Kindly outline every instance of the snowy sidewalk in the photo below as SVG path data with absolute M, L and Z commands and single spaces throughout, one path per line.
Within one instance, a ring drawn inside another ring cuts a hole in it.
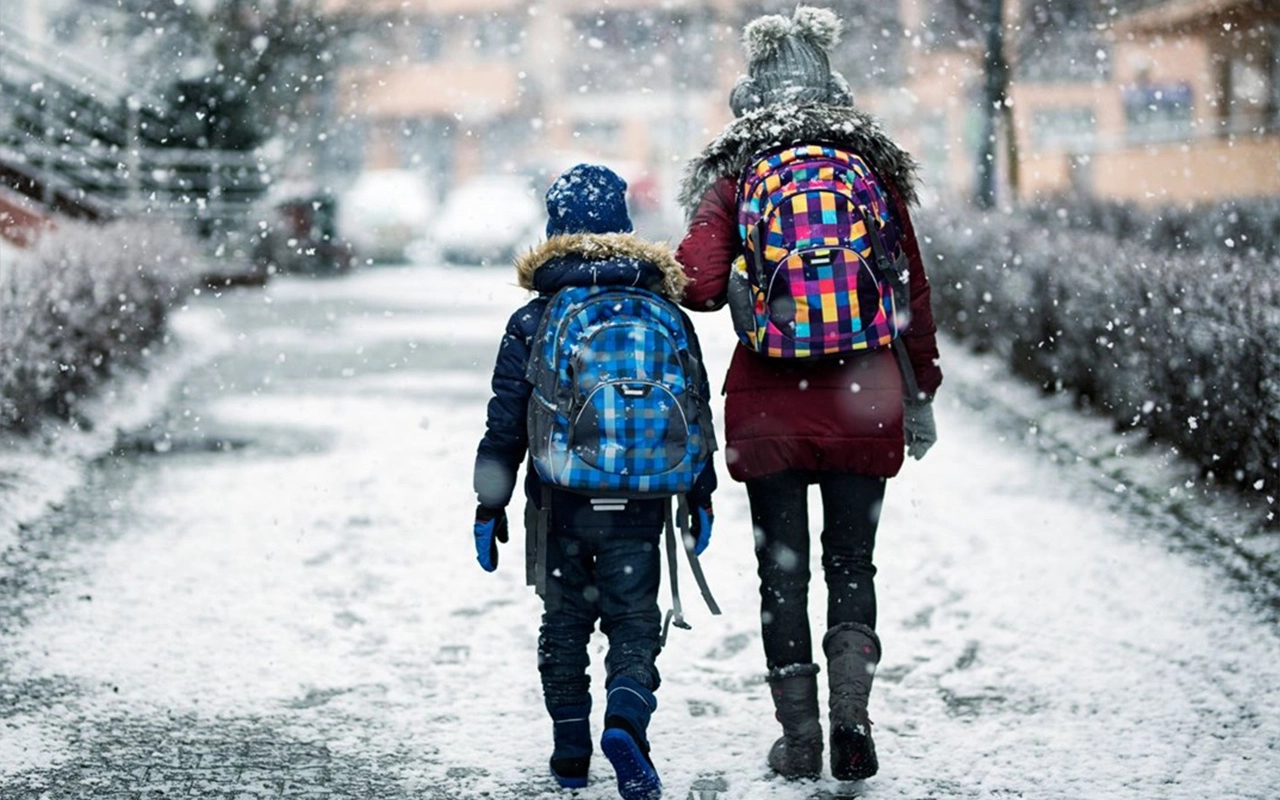
M 21 595 L 22 623 L 0 636 L 0 797 L 129 799 L 163 791 L 166 797 L 560 798 L 544 774 L 551 730 L 542 708 L 535 662 L 539 602 L 523 584 L 522 537 L 514 534 L 493 576 L 476 566 L 470 540 L 472 456 L 482 430 L 492 358 L 506 318 L 524 297 L 507 272 L 422 267 L 368 271 L 337 282 L 283 281 L 212 303 L 239 344 L 186 386 L 151 434 L 162 448 L 105 462 L 67 508 L 27 537 L 9 570 L 40 569 L 39 591 Z M 716 498 L 717 528 L 703 564 L 725 615 L 710 618 L 683 572 L 690 632 L 674 630 L 659 663 L 664 679 L 650 737 L 670 798 L 807 798 L 851 791 L 864 798 L 1242 798 L 1272 800 L 1280 783 L 1280 640 L 1273 622 L 1215 566 L 1197 563 L 1155 517 L 1126 509 L 1083 468 L 1052 463 L 1006 415 L 965 405 L 982 362 L 945 351 L 937 448 L 890 483 L 877 548 L 880 625 L 886 653 L 872 699 L 882 773 L 863 786 L 771 780 L 763 757 L 777 733 L 762 675 L 755 570 L 744 490 L 726 479 Z M 696 316 L 717 390 L 733 343 L 726 316 Z M 616 797 L 608 763 L 598 756 L 582 800 Z M 602 709 L 603 637 L 592 648 L 597 709 Z M 824 608 L 820 579 L 810 600 L 817 632 Z

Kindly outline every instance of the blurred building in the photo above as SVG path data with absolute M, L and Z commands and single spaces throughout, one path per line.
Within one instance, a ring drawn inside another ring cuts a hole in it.
M 369 23 L 350 49 L 339 92 L 339 109 L 351 126 L 347 136 L 365 168 L 422 168 L 444 187 L 485 171 L 528 172 L 543 179 L 587 157 L 607 162 L 630 180 L 634 209 L 673 227 L 681 221 L 673 199 L 683 166 L 731 117 L 726 98 L 744 63 L 739 38 L 742 24 L 761 13 L 791 13 L 795 2 L 723 0 L 546 0 L 534 4 L 502 0 L 327 0 L 332 12 L 362 15 Z M 865 100 L 900 82 L 904 39 L 896 5 L 867 1 L 830 4 L 841 13 L 858 12 L 834 58 Z
M 552 0 L 535 4 L 503 0 L 329 0 L 334 13 L 356 13 L 371 22 L 350 46 L 338 93 L 339 113 L 350 123 L 348 138 L 364 168 L 421 168 L 442 188 L 483 172 L 525 172 L 542 179 L 588 157 L 605 161 L 627 177 L 639 212 L 659 214 L 660 199 L 669 196 L 683 161 L 727 115 L 726 87 L 738 70 L 734 1 L 672 3 L 665 0 L 630 0 L 603 5 L 589 0 Z
M 1168 0 L 1116 19 L 1098 43 L 1109 67 L 1105 80 L 1071 84 L 1060 80 L 1029 81 L 1015 89 L 1014 105 L 1020 144 L 1024 152 L 1022 196 L 1068 191 L 1153 205 L 1222 199 L 1280 195 L 1280 4 L 1271 0 Z
M 66 217 L 104 221 L 136 216 L 163 217 L 183 222 L 205 237 L 238 236 L 250 226 L 255 206 L 275 178 L 276 155 L 258 151 L 270 132 L 260 121 L 269 118 L 245 100 L 250 90 L 229 93 L 225 87 L 243 80 L 241 73 L 221 78 L 226 66 L 213 48 L 201 15 L 213 7 L 210 0 L 177 3 L 148 0 L 10 0 L 0 16 L 0 236 L 28 245 L 37 231 Z M 275 87 L 256 96 L 275 97 Z
M 794 3 L 723 0 L 545 0 L 534 4 L 503 0 L 326 0 L 328 9 L 366 20 L 348 49 L 336 97 L 340 129 L 353 168 L 419 168 L 444 189 L 483 172 L 526 172 L 543 177 L 585 157 L 611 162 L 635 184 L 641 207 L 648 202 L 665 222 L 679 221 L 671 200 L 683 164 L 730 119 L 726 95 L 743 66 L 739 36 L 743 23 L 763 12 L 789 13 Z M 1023 200 L 1071 192 L 1152 203 L 1280 194 L 1280 125 L 1277 121 L 1280 3 L 1270 0 L 1063 0 L 1003 0 L 1015 149 L 999 151 L 1001 177 L 1018 174 L 1017 196 Z M 881 118 L 924 166 L 927 195 L 947 199 L 972 197 L 983 130 L 984 36 L 979 14 L 994 0 L 845 0 L 826 3 L 846 19 L 846 35 L 833 59 L 852 84 L 857 101 Z
M 1156 205 L 1280 195 L 1280 3 L 1273 0 L 1118 0 L 1113 3 L 1076 1 L 1004 0 L 1005 47 L 1011 74 L 1010 99 L 1015 156 L 1002 148 L 996 151 L 1008 201 L 1011 157 L 1017 160 L 1017 198 L 1023 202 L 1061 195 L 1079 195 Z M 907 89 L 913 100 L 902 113 L 888 118 L 948 195 L 972 195 L 983 110 L 984 49 L 981 30 L 964 31 L 966 21 L 945 16 L 964 0 L 906 0 L 908 30 L 947 32 L 912 50 Z

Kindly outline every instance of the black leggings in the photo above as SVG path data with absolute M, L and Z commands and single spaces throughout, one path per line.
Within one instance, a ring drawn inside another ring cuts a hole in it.
M 746 481 L 755 533 L 761 596 L 762 635 L 769 670 L 797 664 L 814 662 L 808 611 L 810 544 L 808 508 L 808 485 L 816 482 L 821 489 L 823 513 L 822 562 L 828 591 L 827 628 L 852 621 L 874 628 L 876 623 L 873 552 L 877 527 L 885 489 L 885 479 L 849 474 L 791 470 Z

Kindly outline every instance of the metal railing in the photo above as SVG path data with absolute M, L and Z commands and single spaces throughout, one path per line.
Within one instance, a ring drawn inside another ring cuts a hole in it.
M 173 127 L 161 102 L 115 85 L 33 43 L 17 32 L 0 24 L 0 162 L 7 174 L 20 176 L 19 188 L 50 207 L 57 203 L 80 206 L 87 215 L 101 217 L 156 215 L 192 222 L 203 229 L 240 226 L 269 181 L 268 164 L 259 153 L 212 148 L 193 149 L 163 146 L 161 132 Z

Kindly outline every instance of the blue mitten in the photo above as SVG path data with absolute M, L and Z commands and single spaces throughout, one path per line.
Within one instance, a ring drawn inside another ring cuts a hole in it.
M 498 542 L 508 542 L 508 524 L 505 508 L 495 508 L 482 505 L 477 507 L 473 532 L 474 536 L 478 562 L 485 571 L 490 572 L 496 570 L 498 563 Z
M 699 505 L 695 507 L 690 519 L 691 534 L 694 540 L 694 554 L 700 556 L 709 544 L 714 520 L 714 514 L 712 504 L 708 502 L 704 505 Z

